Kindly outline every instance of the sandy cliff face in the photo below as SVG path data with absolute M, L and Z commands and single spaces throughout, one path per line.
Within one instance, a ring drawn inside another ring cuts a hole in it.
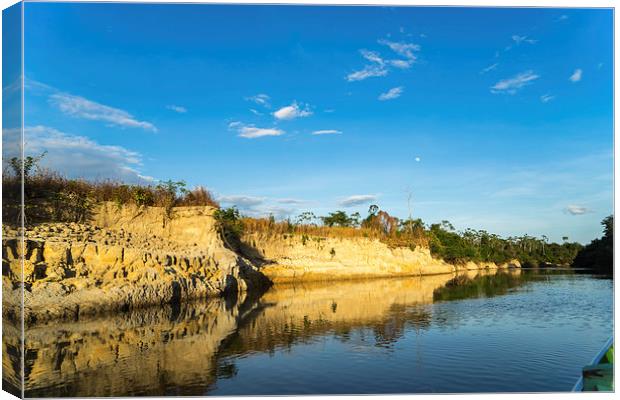
M 433 258 L 428 249 L 391 248 L 379 241 L 363 238 L 308 237 L 299 235 L 248 234 L 240 250 L 230 250 L 221 239 L 211 207 L 177 207 L 168 212 L 162 208 L 126 206 L 120 207 L 111 202 L 99 206 L 88 221 L 82 224 L 51 223 L 39 225 L 26 231 L 23 252 L 17 234 L 3 226 L 3 314 L 18 320 L 21 297 L 20 284 L 24 282 L 24 315 L 27 323 L 55 318 L 72 318 L 105 311 L 130 310 L 140 306 L 174 303 L 184 300 L 265 288 L 272 282 L 324 281 L 384 277 L 432 275 L 471 270 L 506 268 L 509 264 L 473 263 L 457 266 Z M 20 261 L 22 252 L 24 260 L 24 278 L 20 279 L 21 270 Z M 510 265 L 519 267 L 516 261 Z
M 268 282 L 251 263 L 225 247 L 217 232 L 211 207 L 187 207 L 174 209 L 169 217 L 162 208 L 119 207 L 109 203 L 101 206 L 88 224 L 42 224 L 26 232 L 24 251 L 24 277 L 25 285 L 24 300 L 26 321 L 44 320 L 57 317 L 71 317 L 103 311 L 126 310 L 141 306 L 163 304 L 186 299 L 218 295 L 227 292 L 235 292 L 265 286 Z M 3 241 L 3 270 L 4 288 L 14 288 L 3 296 L 4 304 L 19 303 L 19 255 L 20 251 L 19 240 L 5 229 Z
M 378 240 L 363 238 L 334 238 L 304 237 L 300 235 L 269 235 L 253 233 L 245 236 L 243 241 L 252 246 L 247 252 L 255 251 L 270 263 L 260 270 L 274 282 L 290 282 L 302 280 L 310 281 L 314 280 L 351 279 L 378 277 L 426 275 L 452 273 L 464 270 L 496 269 L 521 266 L 516 260 L 500 265 L 492 263 L 476 263 L 470 262 L 460 266 L 456 266 L 432 257 L 428 249 L 417 247 L 413 249 L 401 247 L 391 248 Z

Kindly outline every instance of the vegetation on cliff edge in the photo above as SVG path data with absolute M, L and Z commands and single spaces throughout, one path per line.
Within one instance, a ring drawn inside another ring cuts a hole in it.
M 82 222 L 87 220 L 94 205 L 107 201 L 123 204 L 164 207 L 169 211 L 176 206 L 211 206 L 217 208 L 215 215 L 225 240 L 230 243 L 238 242 L 245 233 L 260 233 L 290 235 L 301 235 L 304 243 L 312 237 L 339 237 L 350 238 L 359 237 L 377 239 L 393 247 L 428 247 L 433 255 L 452 263 L 475 261 L 502 263 L 518 258 L 524 266 L 535 267 L 548 264 L 569 266 L 583 246 L 564 239 L 564 244 L 549 243 L 545 236 L 538 238 L 527 235 L 505 238 L 480 230 L 457 231 L 448 221 L 426 225 L 421 219 L 400 219 L 372 204 L 364 218 L 358 213 L 348 214 L 340 209 L 325 216 L 317 216 L 310 212 L 303 212 L 294 219 L 277 222 L 273 216 L 266 218 L 253 218 L 242 216 L 236 208 L 221 209 L 211 193 L 201 186 L 188 190 L 184 181 L 167 181 L 144 185 L 130 185 L 113 181 L 94 182 L 85 180 L 67 178 L 37 166 L 42 155 L 37 158 L 29 157 L 22 163 L 15 159 L 9 161 L 10 169 L 3 171 L 3 216 L 5 223 L 19 225 L 21 175 L 23 167 L 26 224 L 31 225 L 43 222 Z M 595 260 L 596 265 L 606 265 L 608 256 L 599 250 L 610 246 L 606 228 L 606 237 L 589 245 L 589 250 L 581 253 L 580 263 L 587 264 L 595 253 L 602 255 Z

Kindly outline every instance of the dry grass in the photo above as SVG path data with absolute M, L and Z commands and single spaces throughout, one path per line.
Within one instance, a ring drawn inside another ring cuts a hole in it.
M 177 206 L 210 206 L 219 208 L 219 204 L 215 200 L 211 193 L 203 187 L 198 187 L 192 190 L 185 190 L 183 185 L 178 183 L 151 185 L 128 185 L 120 182 L 108 180 L 104 181 L 90 181 L 78 179 L 68 179 L 56 173 L 42 170 L 24 180 L 24 194 L 26 223 L 30 224 L 49 221 L 80 222 L 87 218 L 95 204 L 107 201 L 114 202 L 119 205 L 130 204 L 141 206 L 156 206 L 168 209 Z M 3 177 L 3 218 L 9 225 L 19 220 L 19 211 L 21 187 L 21 178 L 4 172 Z
M 278 235 L 291 234 L 318 237 L 349 238 L 364 238 L 377 239 L 387 244 L 392 247 L 414 247 L 419 246 L 428 247 L 428 239 L 424 229 L 416 229 L 412 232 L 394 231 L 387 233 L 379 229 L 364 227 L 344 227 L 336 226 L 332 227 L 307 224 L 295 224 L 287 221 L 281 222 L 276 222 L 266 218 L 246 218 L 242 219 L 245 234 L 259 233 L 261 234 Z

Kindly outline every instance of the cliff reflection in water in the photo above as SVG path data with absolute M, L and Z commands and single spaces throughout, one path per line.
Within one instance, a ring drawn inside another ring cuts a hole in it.
M 437 300 L 448 300 L 480 295 L 480 286 L 486 296 L 503 293 L 524 281 L 519 270 L 499 272 L 471 272 L 464 276 L 441 275 L 402 279 L 398 278 L 375 280 L 275 286 L 259 298 L 242 298 L 237 301 L 219 299 L 173 307 L 150 308 L 120 315 L 69 322 L 56 322 L 28 327 L 26 331 L 25 384 L 27 397 L 162 395 L 199 395 L 207 393 L 217 380 L 233 376 L 237 373 L 234 357 L 259 352 L 268 352 L 310 342 L 328 334 L 346 341 L 351 333 L 359 329 L 372 330 L 376 345 L 388 347 L 400 339 L 406 329 L 427 329 L 433 324 L 450 322 L 433 319 L 431 303 Z M 15 382 L 19 372 L 19 328 L 5 323 L 3 345 L 3 384 Z

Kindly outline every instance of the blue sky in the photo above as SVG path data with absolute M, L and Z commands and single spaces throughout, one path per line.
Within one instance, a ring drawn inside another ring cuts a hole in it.
M 448 219 L 458 228 L 485 229 L 503 235 L 545 235 L 560 242 L 562 235 L 584 243 L 600 235 L 600 220 L 613 211 L 612 11 L 608 10 L 361 7 L 253 6 L 27 3 L 25 9 L 26 140 L 29 152 L 49 151 L 46 164 L 70 176 L 98 179 L 110 177 L 136 182 L 152 179 L 181 179 L 210 188 L 225 206 L 235 204 L 248 214 L 287 217 L 309 209 L 319 215 L 338 209 L 365 214 L 372 202 L 400 218 L 409 215 L 408 193 L 412 193 L 411 213 L 429 223 Z

